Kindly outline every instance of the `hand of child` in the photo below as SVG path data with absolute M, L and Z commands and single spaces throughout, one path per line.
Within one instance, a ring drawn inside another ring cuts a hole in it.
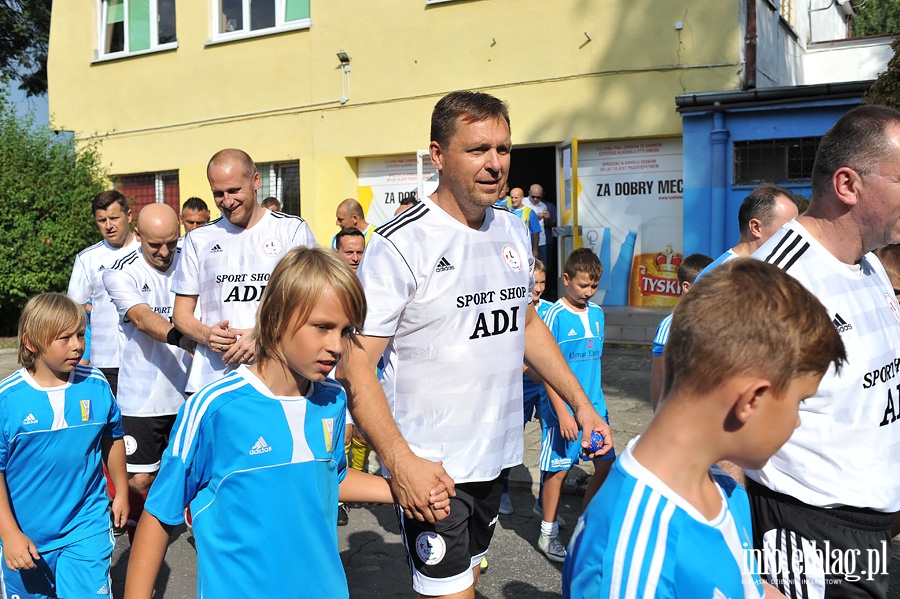
M 579 437 L 579 429 L 573 416 L 566 411 L 565 411 L 559 415 L 559 426 L 562 436 L 568 441 L 576 441 Z
M 113 526 L 119 528 L 125 526 L 129 515 L 129 503 L 128 492 L 123 493 L 117 493 L 116 497 L 113 499 L 111 507 Z
M 450 505 L 449 494 L 443 484 L 439 482 L 439 488 L 433 489 L 430 491 L 429 498 L 429 507 L 433 512 L 438 511 L 444 511 L 449 514 L 449 507 Z
M 35 561 L 40 561 L 40 556 L 35 546 L 29 537 L 20 532 L 16 532 L 3 539 L 3 553 L 6 560 L 6 565 L 10 570 L 33 569 L 37 567 Z

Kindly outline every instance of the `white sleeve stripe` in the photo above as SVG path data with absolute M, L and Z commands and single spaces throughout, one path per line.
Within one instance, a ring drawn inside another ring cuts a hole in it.
M 540 466 L 539 465 L 540 470 L 545 472 L 549 470 L 551 452 L 554 438 L 554 431 L 557 430 L 553 427 L 548 427 L 546 442 L 542 443 L 539 462 Z
M 647 577 L 644 596 L 648 598 L 655 597 L 658 584 L 661 574 L 662 568 L 666 553 L 668 528 L 671 518 L 675 511 L 675 504 L 668 500 L 662 511 L 659 522 L 656 543 Z
M 8 389 L 22 382 L 23 378 L 20 371 L 16 371 L 13 375 L 6 379 L 6 384 L 0 387 L 0 393 L 4 392 Z
M 629 542 L 636 514 L 642 499 L 646 486 L 645 482 L 637 481 L 633 489 L 620 530 L 615 550 L 610 585 L 609 599 L 619 599 L 622 595 L 622 576 L 627 555 Z
M 220 387 L 204 393 L 198 397 L 192 397 L 186 406 L 186 413 L 180 426 L 174 437 L 172 455 L 185 460 L 196 435 L 200 421 L 210 405 L 220 396 L 246 384 L 243 378 L 239 377 L 233 384 Z
M 641 575 L 645 560 L 647 547 L 653 521 L 656 515 L 661 496 L 658 492 L 651 490 L 648 500 L 643 510 L 641 522 L 631 557 L 626 594 L 626 599 L 636 599 Z

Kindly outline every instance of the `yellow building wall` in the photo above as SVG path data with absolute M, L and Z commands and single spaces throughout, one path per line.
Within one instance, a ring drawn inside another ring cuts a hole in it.
M 79 142 L 97 141 L 113 175 L 178 169 L 182 201 L 194 194 L 211 201 L 205 177 L 205 161 L 222 147 L 242 147 L 258 162 L 300 160 L 302 214 L 322 242 L 334 233 L 334 210 L 339 200 L 356 194 L 357 157 L 413 153 L 428 146 L 430 112 L 435 102 L 448 91 L 477 88 L 509 102 L 514 145 L 547 145 L 575 137 L 585 140 L 680 136 L 681 120 L 675 110 L 674 96 L 684 92 L 738 89 L 741 80 L 740 0 L 668 2 L 646 0 L 474 0 L 425 5 L 424 0 L 311 0 L 311 28 L 222 43 L 211 43 L 213 0 L 181 0 L 177 5 L 178 49 L 106 61 L 95 61 L 99 0 L 54 2 L 49 57 L 50 111 L 54 128 L 73 130 Z M 342 107 L 338 49 L 352 57 L 349 101 Z

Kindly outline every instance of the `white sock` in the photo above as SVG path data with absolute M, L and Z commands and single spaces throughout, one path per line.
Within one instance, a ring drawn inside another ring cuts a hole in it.
M 551 522 L 541 521 L 541 530 L 540 535 L 546 537 L 553 537 L 558 536 L 558 525 L 557 521 Z

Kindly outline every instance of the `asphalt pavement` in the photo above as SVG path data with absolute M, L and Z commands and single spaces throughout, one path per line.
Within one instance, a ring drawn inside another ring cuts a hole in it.
M 561 565 L 550 562 L 538 551 L 536 545 L 541 519 L 532 512 L 539 479 L 538 460 L 541 432 L 537 421 L 526 425 L 524 464 L 514 468 L 511 474 L 511 496 L 515 514 L 500 517 L 488 557 L 489 567 L 478 583 L 476 597 L 480 599 L 548 599 L 560 597 Z M 403 551 L 393 507 L 366 505 L 351 509 L 349 525 L 338 528 L 339 546 L 347 574 L 351 597 L 365 599 L 381 597 L 412 597 L 408 568 Z M 605 347 L 603 359 L 603 388 L 609 410 L 614 443 L 617 450 L 621 450 L 630 439 L 642 431 L 651 418 L 649 395 L 650 350 L 643 347 Z M 196 597 L 196 554 L 192 536 L 182 525 L 173 535 L 157 585 L 156 596 L 177 599 Z M 559 511 L 568 523 L 560 532 L 562 542 L 567 543 L 581 507 L 580 485 L 591 475 L 590 464 L 572 471 Z M 118 539 L 113 558 L 113 592 L 116 597 L 123 596 L 124 580 L 129 554 L 128 538 L 124 535 Z M 892 563 L 892 587 L 888 599 L 900 599 L 900 552 L 895 541 Z M 17 368 L 15 350 L 0 350 L 0 379 Z M 260 559 L 272 559 L 261 547 Z M 285 574 L 292 575 L 289 567 Z

